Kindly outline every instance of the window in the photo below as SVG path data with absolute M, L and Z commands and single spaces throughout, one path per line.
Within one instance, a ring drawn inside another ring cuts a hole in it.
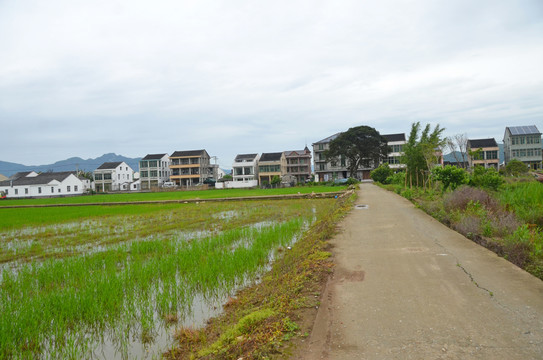
M 9 189 L 6 189 L 5 192 L 6 195 L 10 194 L 9 193 Z
M 142 171 L 141 173 L 141 177 L 143 178 L 147 178 L 148 176 L 148 171 Z
M 149 167 L 148 166 L 148 162 L 146 161 L 140 161 L 140 169 L 143 168 Z
M 67 186 L 67 192 L 70 192 L 71 188 L 70 186 Z
M 322 170 L 326 170 L 326 164 L 319 164 L 319 170 L 324 171 Z
M 524 137 L 520 137 L 520 144 L 525 144 L 526 142 L 526 138 Z
M 153 161 L 149 161 L 149 167 L 157 167 L 158 165 L 157 166 L 157 161 L 155 160 Z M 128 171 L 128 168 L 127 169 Z
M 323 150 L 323 144 L 318 144 L 318 150 Z
M 59 189 L 58 187 L 58 193 L 62 192 L 61 191 L 60 187 Z
M 54 187 L 51 187 L 51 193 L 54 193 Z
M 491 160 L 498 159 L 498 151 L 487 151 L 486 154 L 486 158 L 487 160 Z
M 112 174 L 103 174 L 103 179 L 106 180 L 111 180 L 112 178 Z
M 38 187 L 38 194 L 41 194 L 42 192 L 42 188 L 40 187 Z
M 101 174 L 95 174 L 95 180 L 101 180 L 103 179 L 103 175 Z
M 118 180 L 120 180 L 120 176 L 122 175 L 118 174 Z
M 153 170 L 151 171 L 150 172 L 150 177 L 157 177 L 158 175 L 158 174 L 157 170 Z
M 18 195 L 18 189 L 13 190 L 15 191 L 15 195 Z
M 78 190 L 78 186 L 76 185 L 74 185 L 74 192 L 77 192 Z

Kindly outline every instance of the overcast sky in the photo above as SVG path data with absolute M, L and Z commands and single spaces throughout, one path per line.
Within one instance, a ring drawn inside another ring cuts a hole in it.
M 442 0 L 266 1 L 161 1 L 0 0 L 0 160 L 33 165 L 51 163 L 74 156 L 92 158 L 111 152 L 131 157 L 203 148 L 219 158 L 220 165 L 228 169 L 237 153 L 260 153 L 298 149 L 353 126 L 370 125 L 383 134 L 409 132 L 412 121 L 442 125 L 448 135 L 467 133 L 470 138 L 494 137 L 501 143 L 506 126 L 535 125 L 543 131 L 543 0 Z

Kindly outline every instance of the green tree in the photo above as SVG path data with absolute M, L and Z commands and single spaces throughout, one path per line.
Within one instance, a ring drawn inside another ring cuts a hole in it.
M 388 183 L 387 178 L 391 177 L 394 173 L 394 171 L 389 167 L 388 163 L 384 163 L 370 173 L 370 177 L 375 181 L 384 184 Z
M 281 183 L 281 178 L 277 175 L 276 175 L 272 177 L 271 182 L 272 185 L 277 186 Z
M 468 182 L 469 178 L 468 173 L 464 169 L 456 167 L 457 166 L 448 165 L 444 167 L 436 167 L 432 169 L 432 176 L 436 180 L 441 182 L 443 186 L 443 193 L 450 187 L 453 191 L 459 186 Z
M 507 163 L 505 170 L 508 175 L 518 176 L 524 174 L 528 173 L 528 166 L 521 161 L 516 159 L 513 159 Z
M 484 167 L 479 165 L 474 168 L 471 176 L 470 183 L 472 186 L 496 190 L 504 183 L 504 179 L 494 168 L 490 168 L 486 169 Z
M 348 161 L 347 167 L 352 178 L 356 178 L 357 170 L 361 167 L 371 167 L 379 163 L 387 157 L 388 149 L 387 141 L 384 137 L 380 135 L 378 131 L 371 127 L 367 126 L 359 126 L 348 129 L 346 132 L 341 133 L 338 137 L 330 142 L 329 149 L 323 153 L 327 160 L 338 160 L 341 156 L 345 157 Z
M 426 125 L 422 132 L 420 131 L 421 127 L 420 122 L 412 123 L 411 131 L 407 143 L 403 146 L 404 154 L 401 160 L 407 166 L 406 175 L 406 183 L 408 180 L 411 186 L 425 186 L 430 179 L 429 172 L 434 165 L 439 163 L 439 159 L 441 148 L 446 142 L 442 137 L 442 132 L 446 129 L 440 128 L 439 124 L 431 131 L 430 123 Z

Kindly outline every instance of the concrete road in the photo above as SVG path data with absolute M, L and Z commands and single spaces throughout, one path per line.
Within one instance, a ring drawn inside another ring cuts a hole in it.
M 353 209 L 341 224 L 342 232 L 332 241 L 334 258 L 337 265 L 323 295 L 313 330 L 294 358 L 309 359 L 520 359 L 543 359 L 543 282 L 446 227 L 416 208 L 407 200 L 371 184 L 362 184 L 357 203 L 368 208 Z

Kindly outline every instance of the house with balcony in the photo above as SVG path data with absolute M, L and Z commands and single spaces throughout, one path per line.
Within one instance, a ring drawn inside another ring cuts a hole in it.
M 57 172 L 37 173 L 33 171 L 18 173 L 6 180 L 0 182 L 0 194 L 4 194 L 8 198 L 31 198 L 48 197 L 71 196 L 84 194 L 85 189 L 84 184 L 75 172 Z
M 337 138 L 342 133 L 338 133 L 312 144 L 314 156 L 314 169 L 316 177 L 316 181 L 322 182 L 349 178 L 350 174 L 348 167 L 349 163 L 348 159 L 342 156 L 336 159 L 326 159 L 324 153 L 329 147 L 330 142 Z M 403 167 L 399 162 L 403 149 L 403 145 L 406 143 L 404 134 L 392 134 L 390 135 L 382 135 L 386 138 L 389 145 L 393 145 L 392 151 L 389 155 L 387 161 L 392 162 L 395 168 Z M 370 179 L 370 172 L 380 164 L 372 164 L 372 166 L 361 166 L 357 171 L 356 178 L 360 180 Z
M 261 186 L 270 184 L 275 176 L 277 176 L 280 178 L 287 174 L 287 165 L 286 158 L 284 152 L 276 152 L 274 153 L 263 153 L 260 158 L 258 162 L 258 175 L 259 183 Z
M 238 154 L 234 159 L 232 176 L 234 182 L 244 182 L 256 187 L 258 184 L 258 162 L 260 159 L 260 154 Z
M 491 167 L 498 170 L 499 166 L 499 146 L 494 138 L 488 138 L 484 139 L 468 139 L 467 143 L 468 155 L 468 164 L 470 168 L 474 168 L 476 166 L 482 166 L 486 168 L 490 168 Z
M 521 161 L 527 165 L 532 170 L 538 170 L 542 169 L 542 150 L 541 133 L 535 125 L 525 126 L 506 127 L 503 142 L 504 140 L 504 150 L 505 164 L 514 159 Z
M 200 150 L 176 151 L 170 156 L 170 181 L 175 183 L 177 186 L 188 187 L 202 185 L 206 179 L 214 176 L 213 171 L 214 168 L 210 162 L 210 157 L 206 150 Z
M 312 174 L 311 171 L 311 152 L 307 146 L 302 150 L 284 151 L 287 165 L 286 169 L 287 175 L 292 176 L 296 183 L 303 183 L 311 179 Z
M 404 168 L 406 165 L 401 163 L 401 157 L 404 155 L 403 148 L 406 143 L 406 137 L 404 133 L 399 133 L 397 134 L 389 134 L 381 135 L 387 140 L 387 144 L 389 147 L 389 152 L 386 161 L 389 165 L 389 167 L 393 169 L 397 169 Z
M 93 173 L 96 192 L 125 191 L 131 190 L 131 185 L 134 180 L 134 170 L 129 165 L 124 162 L 105 162 L 96 169 Z
M 162 187 L 164 183 L 169 181 L 170 177 L 170 160 L 169 155 L 164 153 L 165 154 L 149 154 L 142 158 L 139 163 L 140 181 L 140 186 L 141 190 L 149 190 L 153 188 L 158 188 Z

